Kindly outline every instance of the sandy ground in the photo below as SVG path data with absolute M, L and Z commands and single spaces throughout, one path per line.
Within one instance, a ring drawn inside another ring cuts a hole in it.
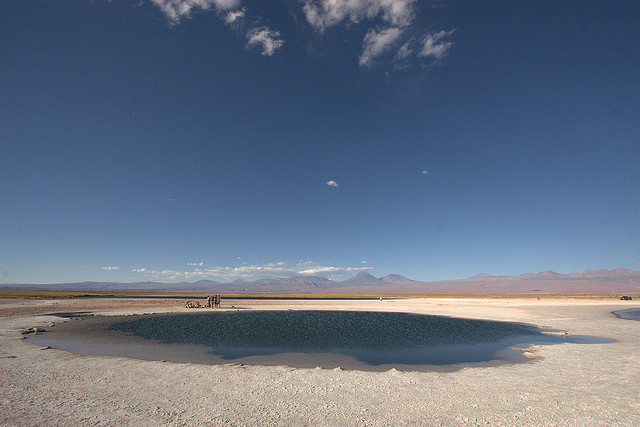
M 373 301 L 224 301 L 228 305 L 252 309 L 340 309 L 398 311 L 531 323 L 567 331 L 571 334 L 599 336 L 618 340 L 612 344 L 569 344 L 534 346 L 531 351 L 541 358 L 529 363 L 481 368 L 471 368 L 449 373 L 388 371 L 376 372 L 228 365 L 205 365 L 152 362 L 120 358 L 78 356 L 56 350 L 42 349 L 21 339 L 21 330 L 62 320 L 46 313 L 82 311 L 113 315 L 118 314 L 183 311 L 175 300 L 121 300 L 99 299 L 49 300 L 0 300 L 0 425 L 12 425 L 255 425 L 373 425 L 640 425 L 640 322 L 616 318 L 611 311 L 639 307 L 638 302 L 557 300 L 434 299 Z

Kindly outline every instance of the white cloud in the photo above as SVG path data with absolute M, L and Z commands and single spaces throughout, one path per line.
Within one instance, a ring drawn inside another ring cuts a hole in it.
M 177 24 L 182 18 L 190 16 L 191 11 L 196 9 L 209 10 L 212 6 L 219 11 L 224 11 L 236 8 L 240 5 L 240 0 L 151 0 L 152 3 L 158 6 L 172 24 Z
M 422 172 L 421 170 L 421 174 L 426 175 L 428 174 L 428 171 L 427 170 L 423 170 Z
M 398 39 L 401 33 L 401 29 L 394 27 L 383 29 L 378 31 L 373 29 L 369 30 L 365 36 L 363 43 L 363 51 L 359 59 L 359 66 L 368 66 L 372 64 L 373 59 L 381 55 L 393 45 Z
M 390 60 L 394 70 L 410 68 L 412 57 L 439 59 L 446 55 L 454 43 L 445 39 L 454 31 L 443 31 L 425 34 L 422 38 L 409 38 L 411 33 L 416 34 L 417 27 L 412 29 L 420 2 L 416 0 L 299 0 L 296 4 L 301 8 L 307 21 L 315 30 L 322 32 L 331 27 L 340 25 L 349 26 L 353 24 L 363 23 L 369 26 L 362 43 L 362 51 L 358 59 L 359 66 L 370 66 L 396 45 L 400 46 Z M 286 42 L 279 31 L 265 26 L 250 28 L 250 22 L 265 22 L 261 17 L 252 15 L 242 4 L 241 0 L 150 0 L 166 17 L 170 25 L 176 25 L 197 11 L 214 10 L 217 17 L 240 34 L 244 34 L 247 40 L 246 48 L 257 48 L 263 56 L 273 56 Z
M 375 58 L 379 57 L 392 48 L 394 44 L 404 42 L 397 51 L 393 60 L 395 70 L 409 68 L 409 57 L 416 55 L 423 58 L 431 57 L 436 59 L 443 58 L 454 43 L 442 40 L 454 31 L 444 31 L 426 34 L 419 42 L 414 39 L 408 39 L 404 36 L 412 31 L 404 31 L 412 25 L 417 12 L 417 0 L 302 0 L 302 9 L 307 21 L 312 27 L 321 32 L 332 26 L 355 24 L 366 21 L 378 21 L 373 25 L 381 25 L 386 28 L 369 28 L 363 40 L 363 50 L 359 58 L 359 66 L 369 66 L 373 64 Z
M 328 180 L 330 181 L 326 181 L 326 184 L 331 187 L 339 187 L 339 185 L 336 181 L 332 180 Z
M 357 23 L 365 19 L 373 19 L 379 16 L 386 22 L 394 26 L 406 26 L 412 23 L 415 13 L 413 6 L 416 0 L 322 0 L 318 1 L 304 0 L 303 11 L 308 23 L 318 30 L 323 31 L 328 27 L 336 25 L 347 19 L 350 23 Z
M 401 60 L 409 56 L 413 53 L 413 49 L 410 48 L 410 42 L 406 42 L 401 46 L 396 55 L 396 60 Z
M 418 55 L 422 57 L 427 57 L 431 56 L 438 59 L 444 56 L 454 43 L 450 42 L 441 41 L 442 39 L 451 35 L 455 30 L 447 31 L 444 30 L 434 34 L 427 33 L 422 41 L 422 48 Z
M 232 24 L 241 19 L 244 18 L 247 9 L 243 8 L 241 10 L 237 10 L 229 12 L 226 16 L 224 21 L 228 24 Z
M 317 267 L 310 268 L 297 272 L 301 275 L 310 275 L 333 276 L 341 276 L 353 272 L 374 269 L 370 267 L 339 267 L 319 266 Z
M 101 267 L 101 270 L 119 270 L 119 267 L 115 266 L 104 266 L 106 267 Z
M 248 47 L 252 47 L 258 45 L 262 46 L 262 55 L 270 56 L 284 44 L 284 40 L 280 39 L 280 32 L 272 30 L 267 27 L 259 27 L 251 29 L 247 32 L 246 36 L 248 40 L 247 45 Z
M 241 1 L 239 0 L 213 0 L 214 3 L 218 9 L 225 10 L 237 8 L 240 5 Z
M 191 262 L 186 264 L 189 266 L 203 266 L 204 264 L 204 262 Z
M 372 267 L 340 267 L 321 265 L 311 262 L 301 262 L 291 266 L 284 262 L 267 263 L 256 265 L 244 265 L 237 267 L 214 267 L 201 269 L 197 268 L 192 271 L 180 271 L 167 269 L 159 270 L 144 268 L 131 269 L 135 273 L 140 273 L 156 280 L 194 280 L 207 279 L 228 282 L 236 280 L 247 280 L 270 279 L 284 277 L 290 277 L 298 275 L 319 275 L 331 277 L 340 277 L 354 272 L 373 269 Z

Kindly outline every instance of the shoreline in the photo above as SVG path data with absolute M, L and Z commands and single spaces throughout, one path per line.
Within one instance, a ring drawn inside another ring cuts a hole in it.
M 66 320 L 51 327 L 44 326 L 32 328 L 43 332 L 25 334 L 24 339 L 33 344 L 79 355 L 120 357 L 151 361 L 163 360 L 169 362 L 215 365 L 243 364 L 257 366 L 284 366 L 298 368 L 312 368 L 354 370 L 381 372 L 393 369 L 409 372 L 450 372 L 471 367 L 497 366 L 515 363 L 527 363 L 536 357 L 528 349 L 533 345 L 556 345 L 562 343 L 563 338 L 569 342 L 604 341 L 600 337 L 568 336 L 562 331 L 551 331 L 529 323 L 501 322 L 488 322 L 485 327 L 507 328 L 512 327 L 531 328 L 532 333 L 521 331 L 490 341 L 467 343 L 447 341 L 437 337 L 438 344 L 411 346 L 401 351 L 391 349 L 391 355 L 382 355 L 391 348 L 367 348 L 335 350 L 323 349 L 302 351 L 284 347 L 274 352 L 254 349 L 229 348 L 221 353 L 213 351 L 210 343 L 183 342 L 179 339 L 167 342 L 160 338 L 143 338 L 139 336 L 110 331 L 110 324 L 137 320 L 144 315 L 137 314 L 121 316 L 69 313 L 55 313 Z M 352 313 L 352 310 L 319 310 L 304 308 L 297 310 L 270 310 L 245 308 L 241 309 L 221 309 L 189 310 L 188 312 L 156 314 L 160 316 L 215 316 L 219 314 L 261 313 L 278 312 L 278 317 L 287 316 L 294 311 L 316 313 L 327 312 L 338 313 L 342 311 Z M 331 333 L 325 324 L 316 339 Z M 420 315 L 438 318 L 453 319 L 449 316 Z M 373 337 L 378 329 L 369 331 L 365 332 Z M 276 328 L 273 332 L 277 335 L 285 331 Z M 412 340 L 412 336 L 406 334 L 407 343 Z M 369 309 L 366 313 L 382 313 Z M 401 318 L 386 318 L 393 322 Z M 226 333 L 238 334 L 238 329 Z M 428 328 L 439 325 L 444 325 L 430 323 Z M 387 335 L 391 341 L 398 342 Z
M 568 331 L 572 334 L 597 336 L 617 340 L 610 344 L 560 344 L 548 346 L 533 346 L 532 353 L 538 358 L 531 363 L 468 368 L 453 372 L 411 372 L 392 369 L 384 372 L 296 368 L 281 366 L 201 365 L 185 363 L 154 362 L 116 357 L 82 356 L 26 345 L 20 334 L 23 329 L 64 321 L 47 313 L 83 311 L 101 315 L 114 315 L 200 311 L 176 306 L 177 300 L 114 299 L 102 298 L 23 300 L 0 300 L 0 382 L 4 391 L 0 404 L 0 425 L 102 424 L 213 425 L 365 425 L 432 424 L 472 425 L 486 423 L 495 425 L 568 424 L 640 424 L 640 385 L 636 384 L 640 374 L 640 322 L 618 318 L 611 312 L 640 307 L 639 303 L 609 300 L 448 298 L 357 300 L 240 300 L 227 302 L 250 309 L 287 310 L 291 309 L 362 310 L 388 311 L 519 322 Z

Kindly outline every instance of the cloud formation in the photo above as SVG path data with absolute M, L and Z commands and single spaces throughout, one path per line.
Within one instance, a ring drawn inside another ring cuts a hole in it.
M 323 34 L 329 27 L 363 25 L 369 26 L 362 41 L 362 51 L 358 58 L 359 67 L 372 67 L 378 64 L 383 65 L 385 57 L 395 70 L 407 69 L 416 61 L 437 60 L 445 56 L 455 43 L 444 39 L 452 34 L 454 30 L 425 33 L 420 32 L 413 23 L 421 3 L 416 0 L 301 0 L 292 4 L 293 7 L 299 7 L 308 25 L 318 32 Z M 247 38 L 246 47 L 250 49 L 257 48 L 263 56 L 271 57 L 284 45 L 285 39 L 279 30 L 258 23 L 265 22 L 263 17 L 250 14 L 248 8 L 243 6 L 241 0 L 149 0 L 162 11 L 171 25 L 177 25 L 194 11 L 215 11 L 215 15 L 231 28 Z
M 396 55 L 395 59 L 397 60 L 401 60 L 408 57 L 409 56 L 413 53 L 413 49 L 410 48 L 410 42 L 405 42 L 400 48 L 397 52 Z
M 247 9 L 243 8 L 242 9 L 229 12 L 224 19 L 227 24 L 233 24 L 245 17 L 246 10 Z
M 236 280 L 248 280 L 269 279 L 302 275 L 317 275 L 333 278 L 343 276 L 355 272 L 374 269 L 370 267 L 341 267 L 321 265 L 311 262 L 300 261 L 295 265 L 291 266 L 284 262 L 267 263 L 256 265 L 244 265 L 237 267 L 220 267 L 196 268 L 191 271 L 183 271 L 166 269 L 162 270 L 143 268 L 137 268 L 130 270 L 134 273 L 140 273 L 157 280 L 200 280 L 204 279 L 215 280 L 222 282 L 230 282 Z
M 451 35 L 455 31 L 443 31 L 433 34 L 426 34 L 422 41 L 422 48 L 418 55 L 422 57 L 428 57 L 430 56 L 438 59 L 444 56 L 454 43 L 450 42 L 441 41 L 442 39 Z
M 327 28 L 342 24 L 356 24 L 366 21 L 382 21 L 383 27 L 377 26 L 370 28 L 363 39 L 362 52 L 358 59 L 360 67 L 370 67 L 376 64 L 374 60 L 393 50 L 394 45 L 401 44 L 395 53 L 393 61 L 396 70 L 407 68 L 410 57 L 441 59 L 454 43 L 441 40 L 454 32 L 452 31 L 442 31 L 435 33 L 427 33 L 420 39 L 419 46 L 415 50 L 412 46 L 416 44 L 416 38 L 409 35 L 404 36 L 412 31 L 405 31 L 410 28 L 417 12 L 417 2 L 413 0 L 360 0 L 356 1 L 326 0 L 315 1 L 309 0 L 304 0 L 302 8 L 307 22 L 319 32 L 324 32 Z
M 302 8 L 308 23 L 318 31 L 324 32 L 326 28 L 346 22 L 347 24 L 357 24 L 365 20 L 371 21 L 378 19 L 386 24 L 386 28 L 370 28 L 363 39 L 362 52 L 358 59 L 360 66 L 373 66 L 374 59 L 389 51 L 398 40 L 405 28 L 411 25 L 414 19 L 416 11 L 414 5 L 416 0 L 365 0 L 355 1 L 323 0 L 319 1 L 305 0 Z M 408 46 L 402 46 L 399 55 L 406 57 L 408 53 Z
M 351 23 L 358 23 L 365 19 L 372 19 L 379 17 L 385 22 L 393 26 L 407 26 L 412 22 L 415 13 L 413 5 L 416 0 L 355 0 L 351 1 L 341 0 L 322 0 L 318 1 L 304 0 L 302 9 L 305 15 L 306 21 L 319 31 L 323 31 L 328 27 L 339 24 L 346 20 Z
M 367 66 L 371 64 L 374 58 L 378 57 L 391 47 L 398 39 L 401 33 L 401 29 L 394 27 L 384 29 L 379 31 L 374 29 L 369 30 L 365 36 L 363 43 L 363 51 L 359 58 L 359 66 Z
M 280 32 L 272 30 L 267 27 L 260 27 L 251 29 L 247 32 L 246 36 L 248 40 L 247 47 L 252 47 L 258 45 L 262 47 L 262 55 L 270 56 L 285 43 L 280 37 Z
M 219 11 L 225 11 L 236 8 L 240 5 L 240 0 L 151 0 L 151 2 L 160 8 L 171 24 L 178 24 L 182 18 L 189 17 L 192 10 L 199 9 L 204 11 L 209 10 L 212 6 Z
M 351 272 L 357 272 L 373 268 L 353 267 L 340 267 L 318 266 L 301 270 L 297 273 L 300 275 L 325 276 L 341 276 L 347 274 Z
M 106 267 L 101 267 L 101 270 L 119 270 L 119 267 L 115 266 L 104 266 Z
M 326 184 L 331 187 L 339 187 L 339 185 L 336 181 L 332 180 L 328 180 L 330 181 L 326 181 Z

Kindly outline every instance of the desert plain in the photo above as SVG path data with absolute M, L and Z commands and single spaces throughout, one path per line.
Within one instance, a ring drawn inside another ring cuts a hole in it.
M 350 310 L 402 312 L 528 323 L 564 331 L 571 335 L 586 335 L 614 339 L 614 343 L 535 345 L 528 349 L 531 362 L 488 367 L 471 367 L 449 372 L 415 372 L 392 369 L 382 372 L 335 369 L 304 369 L 285 366 L 255 366 L 238 364 L 206 365 L 97 356 L 82 356 L 34 345 L 23 339 L 22 332 L 31 327 L 56 328 L 48 325 L 68 321 L 51 313 L 86 312 L 102 316 L 186 311 L 181 300 L 156 298 L 0 299 L 0 424 L 9 426 L 54 425 L 92 425 L 313 426 L 475 425 L 640 425 L 640 321 L 617 318 L 614 311 L 640 308 L 638 301 L 620 301 L 615 297 L 553 297 L 529 298 L 513 296 L 508 298 L 474 297 L 389 298 L 382 300 L 223 300 L 223 309 L 258 310 Z

